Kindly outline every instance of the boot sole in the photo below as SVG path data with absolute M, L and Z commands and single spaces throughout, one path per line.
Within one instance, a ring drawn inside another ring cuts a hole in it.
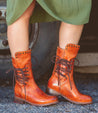
M 47 90 L 49 94 L 51 94 L 57 96 L 61 96 L 67 100 L 72 103 L 79 104 L 92 104 L 92 102 L 84 102 L 86 103 L 81 102 L 77 102 L 73 101 L 62 95 L 56 91 L 50 88 L 47 89 Z
M 35 104 L 28 101 L 20 98 L 18 97 L 14 97 L 14 102 L 16 103 L 23 104 L 27 103 L 34 106 L 47 106 L 52 105 L 58 103 L 58 101 L 52 102 L 53 103 L 43 104 Z

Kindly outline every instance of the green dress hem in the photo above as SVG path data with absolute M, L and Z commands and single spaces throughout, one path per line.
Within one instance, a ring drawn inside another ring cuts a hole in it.
M 85 24 L 89 22 L 90 12 L 91 10 L 92 0 L 85 0 L 87 1 L 83 0 L 82 1 L 78 0 L 73 0 L 73 5 L 71 4 L 71 0 L 63 0 L 57 1 L 60 3 L 62 2 L 67 3 L 63 6 L 64 8 L 62 8 L 62 4 L 60 5 L 61 9 L 62 9 L 60 13 L 59 11 L 60 10 L 56 8 L 56 5 L 60 6 L 57 2 L 56 4 L 52 4 L 52 1 L 53 3 L 57 0 L 51 0 L 53 1 L 48 0 L 36 0 L 37 2 L 37 3 L 35 7 L 34 11 L 30 19 L 30 23 L 34 23 L 39 22 L 37 23 L 44 22 L 61 21 L 67 23 L 75 25 L 80 25 Z M 7 0 L 7 14 L 6 19 L 7 25 L 11 25 L 13 23 L 22 15 L 32 2 L 34 0 L 20 0 L 22 1 L 18 0 Z M 85 4 L 82 3 L 86 2 L 85 3 Z M 66 6 L 66 8 L 64 7 Z M 65 8 L 65 10 L 63 9 Z M 73 10 L 74 8 L 74 12 Z M 79 2 L 81 3 L 78 3 Z M 68 5 L 70 6 L 67 6 Z

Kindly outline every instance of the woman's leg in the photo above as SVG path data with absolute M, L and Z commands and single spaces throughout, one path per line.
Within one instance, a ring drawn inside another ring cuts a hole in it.
M 15 22 L 11 25 L 8 26 L 8 40 L 11 52 L 12 58 L 12 63 L 14 68 L 14 72 L 15 80 L 16 81 L 14 91 L 15 97 L 14 97 L 16 102 L 21 103 L 26 102 L 31 104 L 32 105 L 43 106 L 53 104 L 58 102 L 58 101 L 57 97 L 53 96 L 50 96 L 44 93 L 37 85 L 34 80 L 33 75 L 32 69 L 31 56 L 31 49 L 29 49 L 29 31 L 28 33 L 29 27 L 29 20 L 35 5 L 35 0 L 32 3 L 20 18 Z
M 59 47 L 63 49 L 65 49 L 65 48 L 68 43 L 77 44 L 78 44 L 78 43 L 80 39 L 83 28 L 84 25 L 74 25 L 62 22 L 60 27 L 59 34 Z
M 8 30 L 7 33 L 9 45 L 12 57 L 15 57 L 15 53 L 18 51 L 23 51 L 28 50 L 29 46 L 29 29 L 28 31 L 29 25 L 29 20 L 35 6 L 35 0 L 34 0 L 28 8 L 19 19 L 14 22 L 14 23 L 8 26 Z
M 49 80 L 48 84 L 49 92 L 52 94 L 58 94 L 62 96 L 66 99 L 70 101 L 71 102 L 78 104 L 87 104 L 92 103 L 92 98 L 90 96 L 86 95 L 80 93 L 76 87 L 74 82 L 73 75 L 74 64 L 74 60 L 78 53 L 80 46 L 78 44 L 83 29 L 83 25 L 73 25 L 62 22 L 61 25 L 59 35 L 59 48 L 58 46 L 57 51 L 56 55 L 57 55 L 55 64 L 53 72 L 51 78 Z

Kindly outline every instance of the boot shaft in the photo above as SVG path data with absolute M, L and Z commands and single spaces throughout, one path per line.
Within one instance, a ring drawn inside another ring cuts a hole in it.
M 21 86 L 28 85 L 30 85 L 30 82 L 27 82 L 31 80 L 34 82 L 33 77 L 32 67 L 31 58 L 31 50 L 30 49 L 26 51 L 20 51 L 15 53 L 15 58 L 12 57 L 12 62 L 14 69 L 14 75 L 16 83 Z
M 72 84 L 74 84 L 74 83 L 70 81 L 73 81 L 73 75 L 74 63 L 74 59 L 77 55 L 80 47 L 81 46 L 73 44 L 69 44 L 64 48 L 66 49 L 62 49 L 59 47 L 57 47 L 56 57 L 54 69 L 51 77 L 48 83 L 50 85 L 47 85 L 51 87 L 51 83 L 52 85 L 56 84 L 58 86 L 62 85 L 63 83 L 64 85 L 64 81 L 68 82 L 69 89 L 70 87 L 72 90 Z M 58 89 L 59 91 L 59 86 Z
M 65 74 L 65 78 L 67 73 L 70 77 L 73 75 L 74 61 L 74 57 L 75 59 L 77 55 L 80 47 L 81 46 L 73 44 L 69 44 L 64 48 L 66 49 L 62 49 L 59 47 L 57 48 L 56 59 L 54 69 L 54 74 L 55 72 L 59 75 L 60 75 L 64 76 Z
M 57 47 L 57 51 L 56 55 L 60 57 L 61 58 L 65 59 L 69 61 L 77 56 L 80 46 L 78 45 L 73 44 L 69 44 L 64 48 L 66 49 L 63 49 L 59 47 Z
M 12 63 L 15 68 L 24 68 L 27 63 L 31 64 L 31 50 L 30 49 L 26 51 L 20 51 L 15 53 L 15 58 L 12 57 Z

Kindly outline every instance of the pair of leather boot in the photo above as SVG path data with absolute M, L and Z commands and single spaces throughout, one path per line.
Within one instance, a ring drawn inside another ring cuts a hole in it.
M 69 44 L 68 44 L 64 50 L 58 47 L 57 50 L 57 55 L 53 72 L 51 77 L 49 80 L 48 85 L 48 89 L 49 93 L 56 95 L 58 94 L 59 95 L 63 96 L 63 97 L 71 102 L 78 104 L 87 104 L 92 102 L 92 98 L 90 96 L 84 95 L 80 93 L 79 92 L 76 87 L 73 79 L 73 75 L 74 59 L 75 58 L 77 54 L 79 49 L 79 45 Z M 15 58 L 12 57 L 12 63 L 14 68 L 14 72 L 15 80 L 16 81 L 14 90 L 15 96 L 15 101 L 20 103 L 24 103 L 25 102 L 33 105 L 42 106 L 58 103 L 58 100 L 56 96 L 51 96 L 44 93 L 36 84 L 33 77 L 32 67 L 31 60 L 31 50 L 29 49 L 30 50 L 17 52 L 15 54 Z

